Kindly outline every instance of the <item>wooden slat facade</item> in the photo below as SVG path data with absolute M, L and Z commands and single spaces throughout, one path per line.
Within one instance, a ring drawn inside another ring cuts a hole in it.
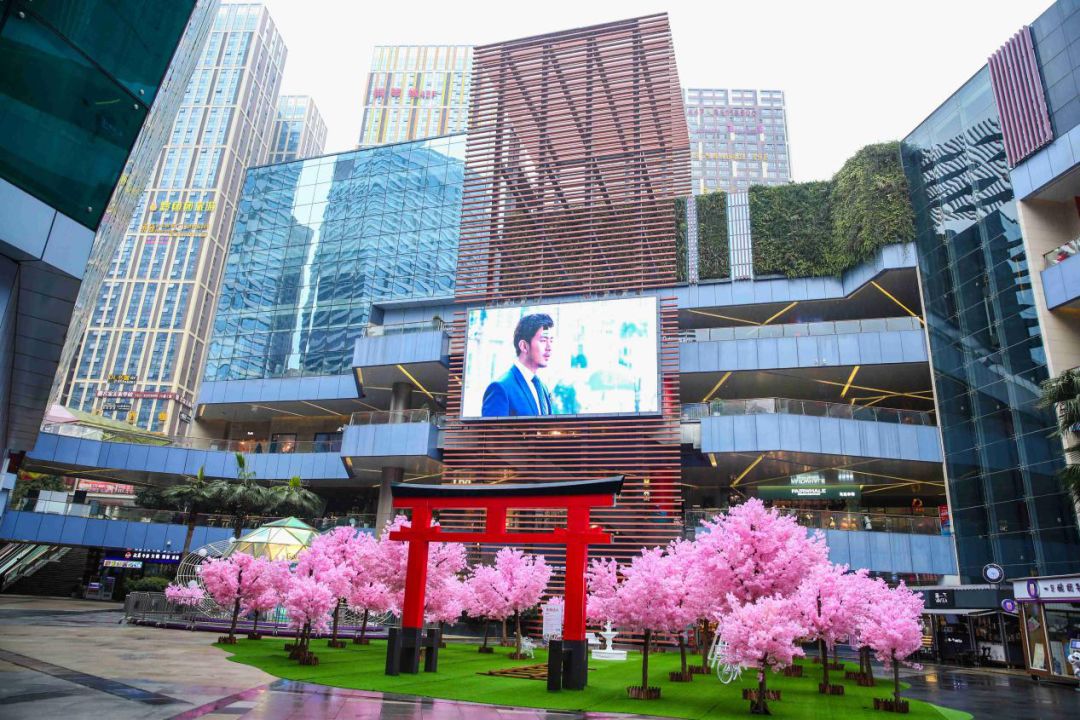
M 667 15 L 635 19 L 475 48 L 456 301 L 470 305 L 520 305 L 571 296 L 586 299 L 652 292 L 675 285 L 674 199 L 690 193 L 688 137 Z M 460 418 L 466 315 L 463 309 L 452 324 L 443 482 L 476 483 L 569 481 L 626 475 L 617 508 L 594 511 L 593 520 L 615 535 L 615 544 L 594 553 L 625 558 L 645 545 L 663 544 L 681 533 L 679 363 L 676 301 L 660 292 L 661 414 L 635 417 L 593 417 L 461 422 Z M 517 521 L 541 529 L 556 520 L 538 511 L 532 519 L 523 514 Z

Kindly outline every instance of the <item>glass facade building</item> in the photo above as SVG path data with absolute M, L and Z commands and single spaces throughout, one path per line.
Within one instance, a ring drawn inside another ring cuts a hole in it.
M 312 98 L 305 96 L 281 96 L 278 100 L 277 112 L 272 133 L 272 146 L 268 162 L 272 164 L 288 162 L 298 159 L 313 157 L 324 152 L 327 130 L 320 113 Z
M 685 89 L 684 96 L 691 152 L 692 187 L 695 194 L 717 191 L 733 192 L 746 191 L 750 185 L 776 185 L 791 182 L 791 173 L 784 92 L 776 90 L 709 89 Z
M 354 342 L 368 322 L 372 303 L 453 295 L 464 172 L 465 135 L 452 135 L 251 169 L 247 175 L 220 295 L 204 380 L 214 381 L 344 374 L 350 372 Z
M 212 21 L 217 0 L 185 0 L 158 7 L 119 0 L 72 3 L 13 0 L 0 5 L 0 215 L 0 401 L 0 447 L 32 448 L 46 406 L 56 387 L 57 369 L 67 367 L 85 320 L 86 297 L 93 298 L 127 219 L 139 192 L 130 189 L 145 182 Z M 65 344 L 69 326 L 77 329 Z
M 1057 574 L 1080 570 L 1080 543 L 1072 507 L 1056 475 L 1064 460 L 1053 412 L 1038 407 L 1040 383 L 1048 377 L 1045 350 L 1036 311 L 1028 263 L 988 69 L 984 67 L 905 139 L 902 154 L 916 217 L 918 259 L 960 575 L 966 581 L 979 581 L 984 564 L 994 562 L 1004 566 L 1008 577 Z
M 220 6 L 153 172 L 128 220 L 125 233 L 111 259 L 96 299 L 88 302 L 90 315 L 78 354 L 73 361 L 61 399 L 67 406 L 130 422 L 148 430 L 179 434 L 186 432 L 198 386 L 236 206 L 246 168 L 266 161 L 286 54 L 285 46 L 267 10 L 257 4 L 229 4 Z
M 375 46 L 367 81 L 359 147 L 370 147 L 428 137 L 465 132 L 468 124 L 468 109 L 471 86 L 472 46 L 447 45 L 443 46 Z

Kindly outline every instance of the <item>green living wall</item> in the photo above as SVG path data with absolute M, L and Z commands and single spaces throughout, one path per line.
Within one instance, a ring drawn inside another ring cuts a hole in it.
M 870 258 L 881 246 L 914 241 L 914 226 L 906 179 L 900 163 L 899 142 L 865 146 L 848 160 L 830 181 L 799 183 L 771 187 L 751 186 L 749 196 L 754 269 L 756 275 L 782 274 L 791 277 L 836 275 Z
M 699 279 L 704 280 L 730 277 L 730 267 L 729 246 L 726 211 L 727 207 L 727 193 L 720 191 L 694 197 L 697 208 L 698 230 L 698 257 Z M 687 198 L 678 198 L 675 202 L 675 218 L 676 224 L 675 243 L 677 267 L 676 272 L 677 282 L 683 283 L 688 281 L 688 263 L 689 253 L 687 235 L 688 230 L 686 208 Z

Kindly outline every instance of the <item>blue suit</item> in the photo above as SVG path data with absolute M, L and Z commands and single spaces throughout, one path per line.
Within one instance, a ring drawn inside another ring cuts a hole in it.
M 535 416 L 552 413 L 551 394 L 543 383 L 539 382 L 539 396 L 547 411 L 542 413 L 537 406 L 532 392 L 522 373 L 513 365 L 503 377 L 490 383 L 484 392 L 481 416 L 486 417 Z

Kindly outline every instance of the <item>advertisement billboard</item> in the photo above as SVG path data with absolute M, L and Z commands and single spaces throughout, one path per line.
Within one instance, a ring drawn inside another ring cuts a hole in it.
M 655 414 L 660 412 L 659 373 L 659 317 L 656 297 L 634 297 L 617 299 L 473 309 L 468 318 L 462 404 L 462 419 L 633 414 Z

